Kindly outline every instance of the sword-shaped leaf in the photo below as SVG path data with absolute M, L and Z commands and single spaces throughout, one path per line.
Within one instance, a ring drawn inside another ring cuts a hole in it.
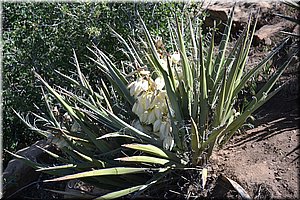
M 199 154 L 200 142 L 200 138 L 197 125 L 196 124 L 192 117 L 191 120 L 191 126 L 192 124 L 191 131 L 191 146 L 193 154 L 192 163 L 195 164 L 196 164 L 196 162 L 198 158 Z
M 166 159 L 159 158 L 148 156 L 128 156 L 130 157 L 125 157 L 113 159 L 115 160 L 127 162 L 133 162 L 144 163 L 148 163 L 155 164 L 164 165 L 170 162 L 170 160 Z
M 72 107 L 63 99 L 63 97 L 54 90 L 40 75 L 35 72 L 34 71 L 35 76 L 45 85 L 49 92 L 55 96 L 55 97 L 68 112 L 74 119 L 79 120 L 80 118 L 76 113 Z
M 172 159 L 176 159 L 178 162 L 178 159 L 175 154 L 174 154 L 171 152 L 155 146 L 150 144 L 140 144 L 135 143 L 131 144 L 125 144 L 121 146 L 132 149 L 138 150 L 154 155 L 159 156 L 163 158 Z
M 119 137 L 123 137 L 137 140 L 137 138 L 130 135 L 125 134 L 127 133 L 119 132 L 111 132 L 113 133 L 108 133 L 97 138 L 95 138 L 99 140 L 101 139 L 110 138 Z
M 113 175 L 119 175 L 137 173 L 145 173 L 151 168 L 141 168 L 123 167 L 117 167 L 113 168 L 109 168 L 94 170 L 78 173 L 64 176 L 48 180 L 44 180 L 44 182 L 48 182 L 61 181 L 74 179 L 92 177 L 96 176 Z
M 36 171 L 48 171 L 59 170 L 72 168 L 73 169 L 77 167 L 77 165 L 71 164 L 64 164 L 66 165 L 61 165 L 49 167 L 38 168 Z
M 28 165 L 35 169 L 42 168 L 46 166 L 41 164 L 40 164 L 36 162 L 34 162 L 27 158 L 23 156 L 16 154 L 13 153 L 5 149 L 4 150 L 4 151 L 10 154 L 14 157 L 18 159 L 22 160 Z
M 118 191 L 112 192 L 96 198 L 93 200 L 105 200 L 114 199 L 127 195 L 136 191 L 143 187 L 145 185 L 139 185 L 137 186 L 136 186 L 124 189 Z

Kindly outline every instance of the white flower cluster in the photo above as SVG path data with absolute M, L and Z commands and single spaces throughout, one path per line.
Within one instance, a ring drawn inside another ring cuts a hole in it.
M 165 149 L 172 149 L 174 145 L 174 141 L 171 134 L 172 130 L 170 123 L 167 105 L 166 104 L 167 95 L 165 90 L 163 90 L 164 86 L 164 82 L 162 77 L 158 77 L 154 80 L 148 75 L 144 75 L 128 85 L 128 87 L 130 90 L 130 94 L 135 97 L 136 101 L 131 110 L 138 116 L 141 123 L 147 125 L 153 125 L 153 132 L 157 135 L 159 135 Z M 141 125 L 135 122 L 135 126 L 140 127 Z
M 141 71 L 140 74 L 142 76 L 135 81 L 130 83 L 128 86 L 131 96 L 135 97 L 136 101 L 131 110 L 139 117 L 139 121 L 143 124 L 152 126 L 153 133 L 159 136 L 162 142 L 164 148 L 170 150 L 174 147 L 174 140 L 172 136 L 172 128 L 170 118 L 174 117 L 174 113 L 171 108 L 168 109 L 166 102 L 168 99 L 167 94 L 165 89 L 164 91 L 165 84 L 163 78 L 158 76 L 154 81 L 150 76 L 148 71 Z M 172 63 L 176 64 L 179 62 L 180 58 L 179 54 L 173 54 L 170 59 Z M 163 68 L 167 70 L 167 63 L 165 59 L 161 59 L 160 61 L 163 67 Z M 137 124 L 135 121 L 134 125 L 140 128 L 142 124 Z

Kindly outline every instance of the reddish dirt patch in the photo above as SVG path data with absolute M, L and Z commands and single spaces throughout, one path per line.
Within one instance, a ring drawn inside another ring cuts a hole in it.
M 288 82 L 281 91 L 262 107 L 255 115 L 254 128 L 248 130 L 244 133 L 239 135 L 235 135 L 225 147 L 212 155 L 212 163 L 211 167 L 212 181 L 220 174 L 232 179 L 239 183 L 248 193 L 254 199 L 300 199 L 299 186 L 299 126 L 300 119 L 299 112 L 299 58 L 294 61 L 280 79 L 280 84 Z M 225 198 L 242 199 L 228 184 L 218 179 L 212 193 L 212 197 L 221 199 Z M 252 49 L 249 60 L 250 66 L 265 57 L 266 53 L 265 49 L 267 45 L 261 43 Z M 283 22 L 285 21 L 275 16 L 272 9 L 265 9 L 259 21 L 259 25 L 272 24 Z M 278 13 L 293 15 L 291 9 L 281 4 L 273 3 L 273 9 Z M 284 35 L 278 32 L 271 37 L 272 43 L 279 44 Z M 276 65 L 288 57 L 288 53 L 282 51 L 273 65 Z M 294 26 L 292 26 L 286 29 L 292 30 Z
M 293 96 L 289 98 L 282 98 L 283 91 L 273 99 L 256 114 L 257 118 L 255 128 L 249 130 L 244 134 L 235 137 L 221 150 L 213 155 L 212 160 L 213 164 L 212 168 L 218 174 L 222 174 L 238 182 L 249 194 L 252 198 L 257 199 L 273 198 L 280 199 L 299 199 L 299 150 L 294 150 L 299 144 L 299 124 L 300 120 L 299 113 L 298 96 Z

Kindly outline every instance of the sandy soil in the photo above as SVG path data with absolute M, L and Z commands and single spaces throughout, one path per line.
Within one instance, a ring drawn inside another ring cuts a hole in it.
M 215 153 L 212 157 L 212 173 L 215 173 L 214 178 L 222 174 L 238 182 L 248 193 L 254 199 L 268 199 L 272 198 L 279 199 L 299 199 L 299 124 L 300 120 L 299 113 L 299 59 L 287 70 L 281 79 L 281 83 L 290 81 L 283 89 L 260 109 L 255 115 L 256 119 L 253 128 L 239 135 L 235 135 L 229 143 L 221 150 Z M 219 188 L 224 191 L 214 196 L 217 198 L 240 198 L 238 194 L 230 190 L 229 186 L 224 183 Z M 260 45 L 253 49 L 253 54 L 250 58 L 250 62 L 254 63 L 263 57 L 265 53 L 261 50 L 267 45 Z M 273 16 L 270 9 L 269 13 L 263 13 L 266 24 L 272 24 L 280 22 L 281 19 Z M 289 13 L 288 9 L 277 4 L 273 7 L 279 12 L 284 13 Z M 271 37 L 273 43 L 279 43 L 282 36 L 278 32 Z M 288 55 L 282 54 L 282 58 Z
M 258 119 L 253 129 L 246 131 L 246 133 L 235 137 L 227 144 L 225 148 L 214 154 L 212 158 L 213 163 L 212 168 L 216 174 L 223 174 L 239 183 L 248 193 L 252 197 L 256 199 L 264 199 L 269 198 L 284 199 L 288 198 L 293 199 L 299 199 L 299 150 L 294 150 L 299 144 L 299 107 L 298 102 L 299 98 L 289 99 L 284 99 L 277 97 L 257 113 Z

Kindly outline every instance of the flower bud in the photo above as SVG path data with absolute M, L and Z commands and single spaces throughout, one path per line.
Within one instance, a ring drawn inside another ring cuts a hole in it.
M 142 75 L 146 75 L 150 74 L 150 71 L 146 70 L 142 70 L 138 72 Z
M 161 119 L 163 115 L 163 110 L 162 110 L 157 106 L 155 106 L 153 110 L 153 111 L 155 115 L 156 119 Z
M 128 87 L 130 90 L 130 95 L 133 96 L 135 95 L 136 91 L 136 81 L 133 82 L 128 85 Z
M 137 101 L 134 105 L 136 104 L 135 110 L 132 111 L 139 116 L 139 115 L 143 114 L 145 110 L 144 111 L 142 104 L 141 106 L 140 102 Z
M 162 90 L 163 89 L 165 85 L 163 77 L 157 77 L 155 80 L 156 89 L 158 90 Z
M 168 71 L 167 62 L 167 60 L 163 59 L 159 59 L 159 61 L 162 67 L 165 71 Z
M 147 123 L 148 115 L 148 111 L 143 112 L 145 113 L 139 114 L 140 121 L 143 123 Z
M 139 85 L 142 91 L 147 91 L 148 89 L 148 81 L 146 80 L 141 80 L 141 83 L 140 81 Z
M 163 143 L 163 148 L 167 150 L 172 150 L 172 149 L 174 146 L 174 138 L 173 140 L 172 136 L 168 135 L 164 138 Z
M 153 127 L 153 132 L 159 132 L 160 131 L 161 123 L 162 123 L 160 119 L 158 119 L 154 122 Z
M 160 134 L 160 139 L 163 141 L 165 137 L 166 137 L 168 133 L 166 131 L 166 123 L 167 122 L 163 121 L 162 120 L 161 125 L 159 130 Z
M 179 53 L 175 53 L 171 55 L 171 60 L 174 64 L 178 64 L 180 60 L 180 54 Z
M 138 102 L 135 102 L 132 108 L 132 112 L 136 114 L 137 112 L 137 108 Z
M 151 124 L 155 122 L 156 119 L 154 111 L 153 110 L 149 112 L 148 117 L 147 124 Z

